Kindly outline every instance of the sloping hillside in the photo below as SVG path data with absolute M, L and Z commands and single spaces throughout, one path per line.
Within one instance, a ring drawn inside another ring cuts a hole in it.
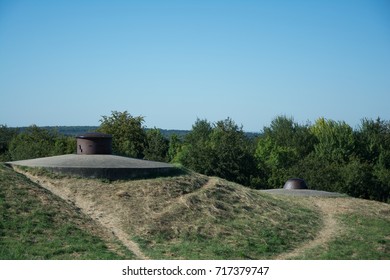
M 390 205 L 376 202 L 349 198 L 331 198 L 293 197 L 269 194 L 246 188 L 218 178 L 205 176 L 195 173 L 175 177 L 144 180 L 105 182 L 100 180 L 53 176 L 35 170 L 23 171 L 29 178 L 61 198 L 75 209 L 80 209 L 85 215 L 90 217 L 102 231 L 111 231 L 137 258 L 152 259 L 284 259 L 292 258 L 321 259 L 390 259 Z M 9 170 L 3 172 L 13 172 Z
M 111 259 L 134 258 L 134 254 L 123 246 L 112 233 L 101 227 L 92 219 L 82 213 L 80 209 L 56 196 L 23 176 L 0 164 L 0 259 Z

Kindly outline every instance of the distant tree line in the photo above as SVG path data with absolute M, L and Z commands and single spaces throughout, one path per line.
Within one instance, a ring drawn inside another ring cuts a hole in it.
M 51 131 L 55 131 L 62 135 L 75 137 L 84 133 L 97 131 L 99 128 L 99 126 L 40 126 L 40 128 Z M 175 134 L 179 137 L 183 139 L 190 131 L 189 130 L 167 129 L 163 129 L 159 128 L 162 134 L 165 138 L 169 139 L 171 135 Z M 31 127 L 18 127 L 17 129 L 15 128 L 13 129 L 19 132 L 23 132 Z M 254 137 L 258 136 L 258 133 L 248 132 L 245 133 L 250 137 Z M 146 130 L 152 129 L 154 128 L 143 128 Z M 4 124 L 3 127 L 5 126 Z
M 119 155 L 175 163 L 209 176 L 216 176 L 257 189 L 280 188 L 288 178 L 295 177 L 303 178 L 311 189 L 315 189 L 345 193 L 355 197 L 378 200 L 386 202 L 390 202 L 390 122 L 379 119 L 363 119 L 358 129 L 352 129 L 347 123 L 320 118 L 313 124 L 298 124 L 291 118 L 284 116 L 278 116 L 258 134 L 248 134 L 230 118 L 213 123 L 198 118 L 188 133 L 164 135 L 159 128 L 148 129 L 144 128 L 144 118 L 140 116 L 135 117 L 127 112 L 113 111 L 110 116 L 103 116 L 98 131 L 113 135 L 113 152 Z M 0 129 L 0 161 L 16 160 L 71 153 L 75 152 L 75 138 L 61 134 L 54 130 L 49 130 L 33 126 L 21 131 L 2 125 Z
M 0 161 L 11 161 L 42 157 L 73 153 L 75 149 L 76 141 L 74 137 L 66 136 L 59 133 L 55 130 L 49 130 L 33 125 L 22 130 L 14 128 L 9 128 L 4 125 L 0 125 Z

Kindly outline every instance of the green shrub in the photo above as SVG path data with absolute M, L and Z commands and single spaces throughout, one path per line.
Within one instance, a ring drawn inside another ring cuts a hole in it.
M 75 148 L 75 139 L 70 137 L 63 136 L 59 134 L 55 131 L 52 131 L 37 127 L 36 125 L 32 125 L 22 132 L 17 135 L 10 141 L 9 148 L 9 155 L 12 160 L 19 160 L 28 159 L 51 156 L 65 154 L 74 152 Z
M 144 150 L 146 146 L 147 142 L 146 134 L 143 126 L 144 118 L 140 116 L 134 117 L 126 111 L 122 112 L 112 111 L 111 116 L 102 116 L 101 124 L 98 130 L 100 132 L 113 135 L 112 145 L 113 153 L 126 156 L 138 158 L 144 158 Z
M 148 130 L 147 129 L 146 135 L 147 141 L 147 145 L 144 151 L 145 157 L 145 159 L 158 161 L 165 162 L 167 161 L 167 157 L 168 149 L 169 144 L 167 139 L 165 139 L 160 130 L 156 128 Z

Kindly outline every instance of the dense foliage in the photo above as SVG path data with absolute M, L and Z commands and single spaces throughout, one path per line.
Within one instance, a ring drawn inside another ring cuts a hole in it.
M 230 118 L 214 123 L 197 119 L 189 133 L 178 135 L 174 133 L 167 137 L 158 129 L 146 129 L 143 125 L 144 117 L 134 117 L 127 112 L 119 112 L 113 111 L 111 116 L 103 116 L 98 131 L 113 135 L 113 150 L 116 154 L 145 159 L 178 163 L 192 170 L 208 175 L 221 177 L 254 188 L 280 188 L 288 178 L 297 177 L 305 179 L 309 188 L 346 193 L 352 196 L 383 201 L 390 201 L 390 121 L 363 119 L 360 126 L 355 130 L 346 123 L 320 118 L 313 124 L 298 124 L 291 118 L 279 115 L 257 136 L 249 135 Z M 75 139 L 61 134 L 55 131 L 32 126 L 20 131 L 0 125 L 0 161 L 26 159 L 75 152 Z
M 71 153 L 75 152 L 76 140 L 72 137 L 64 136 L 53 130 L 48 130 L 33 125 L 19 133 L 15 133 L 12 138 L 10 138 L 8 143 L 4 144 L 9 148 L 3 154 L 1 158 L 5 160 L 20 160 L 32 158 L 36 158 L 48 156 L 52 156 Z
M 134 117 L 126 111 L 122 112 L 113 111 L 111 116 L 103 116 L 101 120 L 101 124 L 97 131 L 112 135 L 113 139 L 112 146 L 114 153 L 121 155 L 132 157 L 141 158 L 144 154 L 144 150 L 146 146 L 147 137 L 143 126 L 144 118 L 140 116 Z
M 0 161 L 6 161 L 10 159 L 11 159 L 11 157 L 9 153 L 9 145 L 12 139 L 18 134 L 18 130 L 17 129 L 9 128 L 5 125 L 0 125 Z
M 299 125 L 285 117 L 278 117 L 273 122 L 270 128 L 265 128 L 263 136 L 259 139 L 255 155 L 259 168 L 264 176 L 259 180 L 260 184 L 251 187 L 273 188 L 280 187 L 290 177 L 299 177 L 305 179 L 310 188 L 345 193 L 356 197 L 386 201 L 390 200 L 390 166 L 389 162 L 390 140 L 390 123 L 379 119 L 375 120 L 364 119 L 359 129 L 355 131 L 344 122 L 337 122 L 320 118 L 312 125 Z M 280 125 L 283 123 L 290 123 L 290 125 Z
M 198 172 L 208 175 L 221 177 L 231 181 L 237 182 L 246 185 L 250 184 L 251 177 L 257 171 L 252 153 L 252 141 L 246 137 L 241 127 L 235 124 L 234 121 L 228 118 L 228 119 L 212 124 L 205 120 L 197 120 L 193 126 L 191 132 L 186 136 L 181 149 L 177 154 L 175 160 L 181 163 L 185 166 Z
M 168 156 L 169 142 L 162 134 L 160 130 L 156 128 L 145 131 L 147 132 L 146 133 L 146 146 L 144 150 L 145 159 L 149 160 L 162 161 L 168 161 L 167 156 Z

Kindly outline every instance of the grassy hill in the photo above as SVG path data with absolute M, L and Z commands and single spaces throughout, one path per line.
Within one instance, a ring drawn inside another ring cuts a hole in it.
M 127 249 L 111 234 L 106 230 L 98 226 L 95 221 L 80 212 L 80 209 L 56 196 L 23 176 L 0 164 L 0 259 L 114 259 L 133 258 L 134 254 Z
M 120 258 L 157 259 L 390 259 L 390 205 L 382 203 L 345 197 L 334 198 L 296 197 L 273 195 L 251 189 L 214 177 L 209 177 L 194 173 L 173 177 L 144 180 L 106 182 L 100 180 L 58 176 L 35 170 L 23 171 L 31 180 L 6 167 L 0 166 L 0 259 L 116 259 Z

